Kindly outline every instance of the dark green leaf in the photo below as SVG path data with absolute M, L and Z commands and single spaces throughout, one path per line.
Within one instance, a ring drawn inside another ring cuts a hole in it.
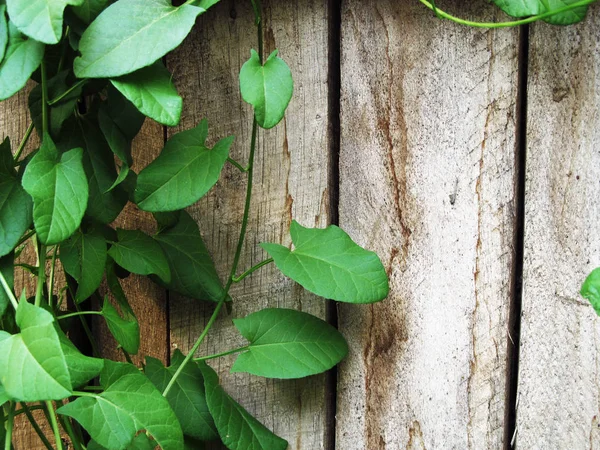
M 188 297 L 203 300 L 209 300 L 217 302 L 222 298 L 224 290 L 209 253 L 203 241 L 196 223 L 187 212 L 181 210 L 177 224 L 169 228 L 161 230 L 154 238 L 160 244 L 167 258 L 171 273 L 171 282 L 167 284 L 168 288 Z
M 131 443 L 127 448 L 127 450 L 155 450 L 157 443 L 146 435 L 143 433 L 136 436 Z M 87 450 L 109 450 L 92 440 L 88 443 Z
M 596 312 L 600 317 L 600 268 L 596 268 L 596 269 L 592 271 L 583 284 L 580 293 L 583 297 L 588 299 Z
M 8 45 L 4 57 L 0 66 L 0 100 L 7 99 L 24 87 L 27 81 L 40 64 L 44 55 L 44 44 L 24 37 L 13 24 L 9 20 L 8 29 Z
M 107 100 L 101 104 L 100 109 L 105 111 L 105 112 L 122 132 L 125 138 L 130 141 L 138 134 L 145 120 L 145 116 L 138 111 L 136 107 L 111 85 L 109 85 L 107 91 Z
M 89 357 L 82 354 L 67 337 L 56 323 L 55 328 L 59 337 L 62 349 L 69 372 L 73 388 L 77 388 L 84 385 L 100 373 L 104 365 L 104 360 L 102 359 Z
M 83 0 L 7 0 L 8 12 L 11 20 L 19 29 L 22 32 L 33 39 L 48 44 L 54 44 L 58 43 L 61 37 L 63 28 L 63 14 L 64 10 L 67 5 L 77 5 L 81 4 Z
M 200 440 L 213 440 L 219 438 L 206 402 L 203 377 L 198 367 L 194 364 L 186 365 L 167 395 L 168 400 L 180 423 L 184 434 Z M 176 350 L 172 358 L 172 365 L 166 369 L 159 360 L 147 356 L 145 374 L 162 393 L 185 358 L 181 352 Z
M 205 146 L 205 142 L 208 128 L 207 121 L 203 120 L 196 128 L 176 134 L 167 142 L 159 157 L 139 173 L 135 196 L 136 203 L 143 210 L 152 212 L 171 211 L 185 208 L 199 200 L 218 180 L 229 153 L 229 149 L 233 141 L 233 136 L 220 140 L 212 150 Z
M 79 5 L 72 8 L 75 14 L 82 22 L 86 24 L 90 24 L 104 9 L 116 0 L 83 0 Z
M 48 245 L 59 243 L 71 236 L 79 226 L 88 202 L 88 184 L 82 164 L 83 149 L 77 148 L 60 155 L 50 136 L 46 134 L 43 138 L 41 148 L 28 164 L 23 176 L 22 185 L 34 200 L 33 216 L 37 234 L 41 242 Z
M 98 288 L 101 284 L 107 257 L 107 246 L 101 231 L 91 228 L 85 232 L 79 231 L 75 233 L 72 237 L 60 246 L 60 258 L 66 272 L 76 280 L 78 284 L 75 300 L 80 303 L 90 297 Z
M 147 275 L 156 274 L 164 283 L 170 283 L 171 275 L 168 262 L 159 244 L 149 236 L 138 230 L 128 230 L 118 229 L 118 242 L 114 243 L 109 251 L 109 255 L 114 259 L 116 263 L 130 272 L 141 275 Z
M 118 78 L 111 79 L 112 85 L 137 107 L 140 112 L 160 123 L 169 126 L 176 126 L 179 122 L 182 109 L 182 100 L 171 80 L 171 75 L 161 62 L 157 60 L 154 64 Z
M 10 289 L 14 289 L 14 254 L 10 253 L 0 258 L 0 272 L 7 282 Z M 0 283 L 0 317 L 3 316 L 9 304 L 10 300 L 5 290 Z
M 290 231 L 295 249 L 292 251 L 282 245 L 267 243 L 260 244 L 273 258 L 278 268 L 286 275 L 313 293 L 326 298 L 349 303 L 372 303 L 382 300 L 388 295 L 389 289 L 387 274 L 378 256 L 373 252 L 363 249 L 353 242 L 345 232 L 333 224 L 325 229 L 306 229 L 293 220 Z
M 71 380 L 66 360 L 59 337 L 55 328 L 54 319 L 50 313 L 25 301 L 20 301 L 16 316 L 16 321 L 21 333 L 12 335 L 0 330 L 0 382 L 4 387 L 8 396 L 13 400 L 30 402 L 46 400 L 59 400 L 70 396 L 72 388 Z
M 294 86 L 291 71 L 285 62 L 277 56 L 277 49 L 270 55 L 263 66 L 257 51 L 251 50 L 251 57 L 242 67 L 240 74 L 240 87 L 243 99 L 254 107 L 255 117 L 260 126 L 267 129 L 272 128 L 280 122 L 292 97 Z
M 201 361 L 198 364 L 204 378 L 207 404 L 216 426 L 218 432 L 224 444 L 231 450 L 285 450 L 288 446 L 288 442 L 275 435 L 250 414 L 227 394 L 219 384 L 218 375 L 205 363 Z
M 272 308 L 262 310 L 252 314 L 243 319 L 234 319 L 234 324 L 243 336 L 250 341 L 247 351 L 239 355 L 231 372 L 247 372 L 255 375 L 272 378 L 300 378 L 324 372 L 335 366 L 347 355 L 348 347 L 344 337 L 332 326 L 317 317 L 296 310 Z
M 207 10 L 214 5 L 220 1 L 221 0 L 197 0 L 192 3 L 192 4 L 196 6 L 198 6 Z
M 6 5 L 0 5 L 0 64 L 4 57 L 6 49 L 8 42 L 8 22 L 6 16 Z
M 206 10 L 192 5 L 173 6 L 170 0 L 120 0 L 105 9 L 83 34 L 79 46 L 82 56 L 75 60 L 74 68 L 77 78 L 106 78 L 124 75 L 150 65 L 178 46 L 188 34 L 195 22 L 197 16 Z
M 128 448 L 138 431 L 145 430 L 150 433 L 163 450 L 181 450 L 183 446 L 183 435 L 179 424 L 167 401 L 144 374 L 134 366 L 106 360 L 101 376 L 101 383 L 105 390 L 100 394 L 91 393 L 60 408 L 57 412 L 75 419 L 86 429 L 94 441 L 110 450 L 124 450 Z
M 140 341 L 140 331 L 138 322 L 130 308 L 122 310 L 123 318 L 110 302 L 106 296 L 102 310 L 103 315 L 107 323 L 108 328 L 115 339 L 124 350 L 130 354 L 137 354 L 139 349 Z

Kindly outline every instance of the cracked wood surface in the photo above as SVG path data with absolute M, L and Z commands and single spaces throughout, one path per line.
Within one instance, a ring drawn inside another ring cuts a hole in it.
M 512 273 L 515 214 L 515 150 L 518 30 L 473 30 L 438 19 L 416 2 L 350 0 L 343 3 L 342 20 L 340 203 L 340 223 L 358 243 L 378 252 L 390 275 L 391 293 L 386 301 L 372 306 L 339 305 L 339 324 L 350 345 L 350 355 L 339 369 L 336 445 L 341 449 L 495 449 L 502 448 L 508 339 L 507 326 Z M 446 9 L 476 20 L 498 20 L 493 9 L 480 1 L 465 7 L 464 2 L 450 1 Z
M 255 186 L 247 236 L 238 273 L 268 257 L 257 244 L 264 241 L 290 245 L 289 226 L 293 217 L 305 226 L 327 226 L 329 219 L 329 157 L 330 135 L 328 121 L 328 3 L 318 0 L 300 0 L 293 3 L 263 0 L 265 56 L 278 47 L 281 56 L 291 67 L 295 83 L 294 95 L 284 120 L 272 130 L 259 132 L 255 166 Z M 248 158 L 252 121 L 252 109 L 242 102 L 239 91 L 239 69 L 258 45 L 250 2 L 223 0 L 200 18 L 197 25 L 182 47 L 168 58 L 168 67 L 174 74 L 176 86 L 184 98 L 184 109 L 181 125 L 170 133 L 195 126 L 203 118 L 209 119 L 209 144 L 226 135 L 237 135 L 230 155 L 245 166 Z M 212 361 L 226 390 L 269 428 L 289 441 L 291 450 L 328 448 L 328 418 L 325 375 L 297 381 L 267 380 L 246 374 L 228 374 L 235 357 L 231 356 Z M 244 341 L 232 325 L 231 319 L 241 317 L 267 306 L 297 308 L 325 318 L 325 303 L 280 274 L 271 264 L 232 288 L 233 310 L 231 317 L 223 313 L 200 349 L 199 354 L 212 354 L 240 346 Z M 241 224 L 247 176 L 228 164 L 215 188 L 189 211 L 196 218 L 223 280 L 229 274 Z M 215 307 L 171 295 L 170 299 L 171 347 L 187 352 L 198 336 Z
M 600 449 L 600 326 L 600 321 L 587 301 L 579 295 L 581 284 L 590 271 L 600 265 L 600 83 L 600 54 L 598 50 L 600 23 L 600 10 L 595 4 L 586 22 L 573 27 L 563 28 L 537 24 L 531 27 L 528 91 L 528 129 L 523 297 L 517 412 L 516 446 L 520 449 Z

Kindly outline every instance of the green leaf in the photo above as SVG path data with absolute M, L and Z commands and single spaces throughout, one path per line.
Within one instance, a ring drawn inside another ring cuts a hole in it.
M 242 67 L 240 74 L 240 88 L 243 99 L 254 107 L 255 117 L 260 126 L 267 129 L 271 128 L 278 124 L 284 116 L 287 107 L 292 97 L 294 85 L 290 69 L 284 61 L 277 56 L 277 49 L 269 56 L 263 67 L 257 51 L 251 50 L 251 57 Z
M 266 243 L 260 244 L 274 260 L 276 265 L 284 274 L 319 296 L 334 300 L 352 303 L 372 303 L 382 300 L 388 295 L 389 289 L 387 274 L 378 256 L 373 252 L 363 249 L 353 242 L 345 232 L 333 224 L 325 229 L 306 229 L 293 220 L 290 231 L 295 249 L 291 252 L 287 247 L 277 244 Z
M 219 2 L 221 0 L 197 0 L 191 3 L 194 4 L 192 5 L 198 6 L 206 10 L 207 10 L 211 7 Z
M 74 69 L 77 78 L 106 78 L 124 75 L 150 65 L 178 46 L 188 34 L 195 22 L 197 16 L 206 10 L 192 5 L 173 6 L 170 0 L 120 0 L 110 6 L 99 15 L 83 34 L 79 46 L 82 56 L 75 60 Z
M 227 159 L 234 137 L 230 136 L 219 141 L 212 150 L 205 146 L 208 126 L 204 119 L 197 127 L 174 135 L 166 144 L 160 155 L 139 174 L 134 197 L 140 209 L 152 212 L 172 211 L 184 208 L 193 204 L 206 194 L 218 180 L 222 169 Z
M 13 158 L 9 139 L 7 137 L 0 146 L 0 257 L 10 253 L 14 248 L 24 233 L 30 227 L 32 220 L 32 207 L 33 203 L 31 197 L 26 193 L 21 184 L 13 167 Z
M 180 425 L 168 402 L 147 378 L 135 366 L 106 360 L 100 381 L 105 390 L 100 394 L 90 393 L 58 409 L 57 413 L 74 418 L 87 430 L 93 440 L 102 446 L 112 450 L 125 450 L 130 446 L 137 432 L 144 430 L 150 433 L 163 450 L 181 450 L 183 446 L 183 437 Z
M 173 126 L 178 125 L 181 115 L 183 102 L 171 80 L 172 76 L 159 60 L 154 64 L 118 78 L 111 79 L 112 84 L 145 115 L 164 125 Z
M 269 308 L 251 314 L 245 318 L 234 320 L 234 324 L 243 336 L 250 341 L 247 351 L 238 356 L 231 372 L 245 372 L 260 376 L 272 378 L 300 378 L 324 372 L 335 366 L 347 355 L 348 347 L 344 338 L 335 328 L 319 318 L 303 312 L 287 309 Z
M 0 7 L 0 63 L 3 60 L 8 42 L 8 22 L 6 16 L 6 5 L 1 4 Z
M 77 292 L 75 294 L 75 299 L 77 303 L 81 303 L 92 295 L 98 288 L 102 281 L 107 255 L 107 247 L 102 233 L 98 230 L 91 228 L 85 232 L 79 231 L 60 246 L 60 259 L 66 272 L 76 280 L 78 284 Z
M 250 414 L 227 394 L 219 384 L 219 380 L 216 372 L 201 360 L 198 364 L 204 378 L 207 404 L 216 426 L 218 432 L 224 444 L 231 450 L 285 450 L 288 446 L 287 441 L 275 435 Z
M 67 337 L 56 323 L 55 328 L 59 337 L 61 348 L 64 354 L 70 377 L 73 388 L 77 388 L 84 385 L 99 374 L 103 368 L 104 364 L 104 360 L 102 359 L 89 357 L 82 354 Z
M 141 275 L 148 275 L 155 274 L 166 283 L 170 283 L 171 275 L 168 262 L 159 244 L 149 236 L 138 230 L 128 230 L 118 229 L 118 242 L 114 243 L 110 249 L 109 254 L 114 260 L 119 265 L 130 272 Z
M 79 5 L 72 8 L 76 16 L 82 21 L 86 24 L 90 24 L 104 9 L 116 0 L 83 0 Z
M 207 407 L 202 374 L 196 364 L 187 364 L 168 393 L 167 398 L 181 425 L 184 435 L 201 440 L 213 440 L 218 438 L 214 422 Z M 145 370 L 146 374 L 159 391 L 163 392 L 185 358 L 180 351 L 176 350 L 172 358 L 172 364 L 168 369 L 157 359 L 147 357 Z
M 22 33 L 37 41 L 49 44 L 54 44 L 58 43 L 62 35 L 63 27 L 63 16 L 64 10 L 67 5 L 78 5 L 82 3 L 82 0 L 7 0 L 8 13 L 11 20 Z
M 14 289 L 14 254 L 10 253 L 0 258 L 0 271 L 7 282 L 11 290 Z M 4 314 L 9 304 L 10 300 L 5 290 L 1 284 L 0 287 L 0 319 Z
M 107 89 L 107 100 L 101 104 L 100 111 L 104 111 L 123 134 L 125 138 L 129 141 L 133 140 L 140 130 L 145 120 L 145 116 L 139 112 L 135 106 L 110 84 Z
M 120 346 L 129 354 L 137 354 L 139 350 L 140 340 L 140 330 L 138 322 L 130 308 L 123 311 L 123 318 L 110 302 L 105 296 L 102 312 L 111 333 Z
M 4 405 L 4 404 L 10 400 L 10 399 L 6 393 L 6 392 L 3 386 L 1 384 L 0 386 L 0 406 Z
M 21 333 L 12 335 L 0 330 L 0 382 L 4 387 L 8 396 L 13 400 L 30 402 L 46 400 L 59 400 L 70 396 L 72 388 L 71 380 L 66 360 L 59 337 L 55 328 L 54 319 L 50 313 L 25 301 L 20 301 L 16 316 L 16 321 Z
M 83 149 L 77 148 L 60 155 L 50 136 L 46 134 L 43 138 L 41 148 L 28 164 L 23 176 L 22 185 L 34 200 L 33 217 L 37 234 L 41 242 L 47 245 L 59 243 L 70 237 L 79 226 L 88 202 L 88 184 L 82 164 Z
M 574 3 L 579 0 L 493 0 L 493 2 L 507 14 L 514 17 L 523 17 L 543 14 L 551 11 L 556 10 Z M 565 12 L 553 15 L 542 20 L 546 22 L 557 25 L 567 25 L 576 23 L 582 21 L 585 17 L 589 6 L 582 6 Z
M 143 433 L 136 436 L 131 443 L 127 448 L 127 450 L 155 450 L 157 443 L 146 435 Z M 92 440 L 88 443 L 87 450 L 109 450 Z
M 8 44 L 0 68 L 0 100 L 5 100 L 13 95 L 23 88 L 32 74 L 39 66 L 44 55 L 44 44 L 31 39 L 25 38 L 9 20 L 8 27 Z
M 584 298 L 588 299 L 596 312 L 600 317 L 600 268 L 595 268 L 586 279 L 583 284 L 580 293 Z
M 161 230 L 154 238 L 161 246 L 168 261 L 171 273 L 171 282 L 167 284 L 168 288 L 188 297 L 203 300 L 209 300 L 217 302 L 223 297 L 224 290 L 209 253 L 203 241 L 196 223 L 187 212 L 181 210 L 177 224 L 169 228 Z

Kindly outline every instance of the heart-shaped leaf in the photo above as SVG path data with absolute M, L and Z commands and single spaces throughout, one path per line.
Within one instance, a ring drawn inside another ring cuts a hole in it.
M 255 375 L 272 378 L 300 378 L 324 372 L 335 366 L 347 355 L 348 347 L 344 338 L 335 328 L 319 318 L 303 312 L 287 309 L 269 308 L 251 314 L 245 318 L 234 320 L 234 324 L 243 336 L 250 341 L 246 351 L 238 356 L 231 372 L 247 372 Z
M 112 450 L 124 450 L 128 448 L 138 431 L 145 430 L 150 433 L 163 450 L 181 450 L 183 446 L 183 435 L 179 424 L 167 401 L 144 374 L 133 365 L 113 362 L 106 359 L 100 381 L 105 390 L 100 394 L 90 393 L 58 409 L 57 413 L 74 418 L 86 429 L 94 441 L 102 446 Z
M 496 5 L 509 15 L 515 17 L 524 17 L 542 14 L 559 9 L 574 3 L 579 0 L 493 0 Z M 548 17 L 543 20 L 554 25 L 567 25 L 576 23 L 582 21 L 585 17 L 589 6 L 582 6 L 557 14 Z
M 584 298 L 588 299 L 596 312 L 600 317 L 600 268 L 595 268 L 597 269 L 593 270 L 583 283 L 580 293 Z
M 181 425 L 184 435 L 201 440 L 213 440 L 218 439 L 216 428 L 207 406 L 203 378 L 199 368 L 194 364 L 188 364 L 184 368 L 167 394 L 167 398 Z M 146 358 L 145 374 L 162 393 L 185 358 L 180 351 L 176 350 L 172 357 L 172 365 L 167 368 L 158 360 L 150 357 Z
M 97 17 L 82 35 L 79 45 L 81 56 L 74 61 L 74 70 L 77 78 L 109 78 L 124 75 L 150 65 L 178 46 L 189 33 L 198 15 L 206 11 L 202 8 L 185 4 L 179 7 L 173 6 L 170 0 L 120 0 L 107 8 Z
M 203 120 L 196 128 L 178 133 L 169 140 L 159 156 L 139 174 L 134 197 L 140 209 L 151 212 L 172 211 L 184 208 L 193 204 L 206 194 L 218 180 L 222 169 L 227 159 L 234 137 L 230 136 L 219 141 L 212 150 L 205 146 L 208 129 L 207 121 Z
M 140 112 L 160 123 L 169 126 L 174 126 L 179 123 L 183 102 L 171 80 L 172 76 L 159 60 L 154 64 L 118 78 L 111 79 L 111 83 L 130 101 L 137 107 Z
M 306 229 L 293 220 L 290 231 L 293 243 L 295 247 L 293 251 L 279 244 L 265 243 L 260 244 L 273 258 L 277 266 L 284 274 L 319 296 L 334 300 L 352 303 L 373 303 L 383 299 L 388 295 L 389 289 L 387 274 L 379 258 L 375 253 L 361 248 L 342 230 L 333 224 L 325 229 Z
M 140 331 L 139 324 L 129 305 L 125 299 L 126 307 L 121 307 L 122 315 L 118 312 L 110 302 L 106 296 L 102 309 L 102 313 L 106 321 L 108 328 L 115 339 L 124 350 L 130 354 L 135 354 L 139 351 L 140 339 Z
M 272 128 L 280 122 L 284 115 L 293 93 L 293 81 L 291 71 L 285 62 L 277 56 L 277 49 L 270 55 L 264 65 L 261 64 L 260 57 L 256 51 L 251 50 L 251 57 L 242 67 L 240 74 L 240 88 L 243 99 L 254 107 L 255 117 L 260 126 L 267 129 Z
M 88 197 L 88 184 L 82 164 L 83 149 L 79 148 L 73 149 L 61 155 L 47 133 L 43 138 L 41 148 L 28 164 L 23 176 L 22 185 L 34 200 L 33 217 L 37 234 L 41 242 L 48 245 L 62 242 L 71 236 L 79 226 L 87 205 Z
M 97 376 L 103 368 L 104 364 L 104 360 L 102 359 L 89 357 L 82 354 L 67 337 L 61 329 L 55 323 L 55 328 L 59 337 L 61 348 L 64 354 L 70 377 L 73 388 L 78 388 Z
M 203 375 L 207 402 L 209 410 L 214 420 L 218 432 L 224 444 L 231 450 L 284 450 L 288 448 L 287 442 L 270 431 L 229 396 L 220 385 L 216 372 L 201 360 L 198 365 Z

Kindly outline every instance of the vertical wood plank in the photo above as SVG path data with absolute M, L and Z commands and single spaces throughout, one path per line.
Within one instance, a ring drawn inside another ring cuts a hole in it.
M 328 22 L 327 2 L 316 0 L 299 0 L 295 2 L 263 1 L 265 54 L 277 48 L 291 67 L 295 82 L 294 96 L 283 122 L 268 132 L 260 132 L 255 167 L 255 186 L 247 238 L 242 254 L 239 272 L 268 257 L 257 245 L 261 242 L 279 242 L 290 246 L 289 226 L 293 217 L 306 226 L 325 226 L 329 219 L 328 173 L 329 160 L 327 32 Z M 203 117 L 209 120 L 209 140 L 213 142 L 229 134 L 237 136 L 231 155 L 244 165 L 248 157 L 252 119 L 252 109 L 242 102 L 239 92 L 239 70 L 257 44 L 250 2 L 222 1 L 202 17 L 184 45 L 169 60 L 169 67 L 174 74 L 177 87 L 184 98 L 184 115 L 178 131 L 195 126 Z M 227 374 L 235 357 L 228 357 L 210 362 L 218 371 L 225 389 L 269 428 L 289 441 L 291 449 L 317 449 L 326 447 L 326 395 L 324 375 L 298 381 L 267 380 L 244 374 Z M 231 289 L 234 302 L 232 317 L 222 314 L 200 350 L 201 354 L 210 354 L 236 347 L 244 342 L 230 320 L 269 306 L 297 308 L 325 318 L 325 304 L 279 274 L 271 265 Z M 228 275 L 239 234 L 247 177 L 228 165 L 216 187 L 189 211 L 197 220 L 223 280 Z M 181 298 L 171 298 L 171 345 L 185 352 L 193 345 L 214 307 Z
M 340 304 L 339 328 L 349 339 L 351 353 L 339 372 L 336 445 L 341 449 L 495 449 L 502 448 L 505 394 L 508 309 L 513 262 L 516 112 L 518 31 L 474 30 L 438 19 L 416 2 L 347 0 L 342 11 L 342 61 L 340 186 L 340 224 L 361 244 L 378 252 L 390 275 L 391 293 L 386 301 L 369 307 Z M 497 20 L 495 11 L 486 3 L 450 1 L 443 6 L 460 16 L 482 21 Z
M 594 6 L 585 22 L 573 27 L 553 27 L 543 24 L 531 26 L 528 91 L 528 112 L 523 301 L 517 406 L 517 425 L 516 446 L 521 449 L 574 448 L 600 448 L 600 368 L 598 364 L 600 353 L 600 321 L 587 301 L 578 295 L 581 285 L 588 273 L 600 265 L 600 57 L 599 49 L 600 9 Z

